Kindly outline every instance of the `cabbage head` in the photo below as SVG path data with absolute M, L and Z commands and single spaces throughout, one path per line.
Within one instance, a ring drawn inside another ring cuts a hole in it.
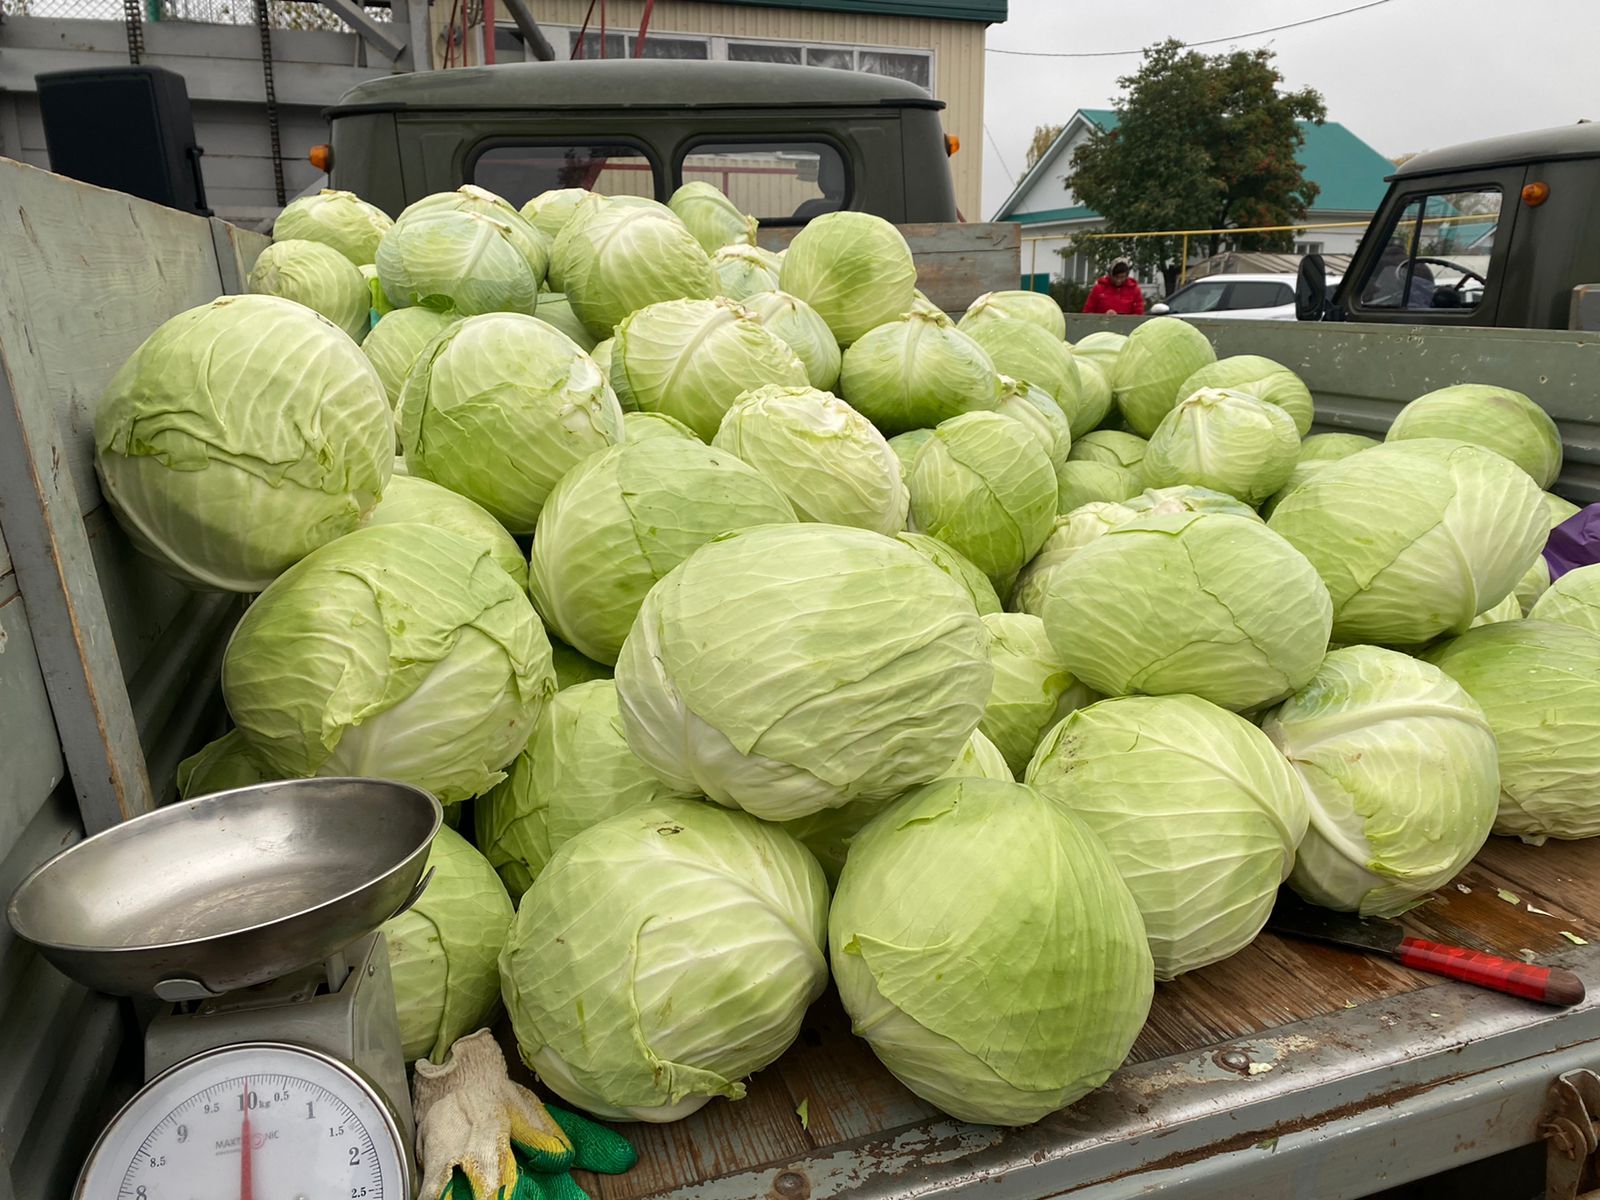
M 925 443 L 933 437 L 932 428 L 917 428 L 894 436 L 888 439 L 888 443 L 900 462 L 903 476 L 908 476 L 917 454 Z
M 1533 618 L 1481 626 L 1428 651 L 1425 657 L 1462 685 L 1483 710 L 1499 745 L 1500 798 L 1493 831 L 1538 844 L 1548 837 L 1571 839 L 1600 836 L 1600 634 L 1569 624 Z
M 1529 615 L 1533 606 L 1551 585 L 1549 564 L 1541 553 L 1516 586 L 1515 593 L 1524 615 Z M 1550 492 L 1544 492 L 1543 496 L 1547 506 L 1551 531 L 1579 511 L 1578 506 Z
M 1258 355 L 1238 355 L 1221 359 L 1202 367 L 1188 378 L 1179 388 L 1180 400 L 1204 389 L 1222 389 L 1245 394 L 1283 409 L 1292 417 L 1298 436 L 1304 437 L 1314 421 L 1314 405 L 1310 391 L 1294 372 L 1273 360 Z
M 1081 364 L 1086 361 L 1095 364 L 1110 382 L 1114 377 L 1114 367 L 1128 339 L 1125 335 L 1106 330 L 1090 333 L 1071 346 L 1075 360 Z
M 613 672 L 611 666 L 593 661 L 553 636 L 550 639 L 558 692 L 585 682 L 597 680 L 611 680 Z
M 542 285 L 547 273 L 552 245 L 551 239 L 533 227 L 508 201 L 487 189 L 470 183 L 453 190 L 430 194 L 416 201 L 402 211 L 397 221 L 403 221 L 422 212 L 455 211 L 474 213 L 496 221 L 524 259 L 535 280 Z
M 615 342 L 614 337 L 609 337 L 597 343 L 593 350 L 589 352 L 590 356 L 609 380 L 612 367 L 612 353 Z M 637 411 L 629 409 L 624 405 L 624 411 Z
M 553 292 L 540 293 L 535 316 L 550 325 L 568 337 L 581 349 L 593 356 L 593 352 L 598 343 L 572 311 L 570 303 L 564 294 Z
M 361 272 L 340 252 L 322 243 L 304 240 L 277 241 L 264 249 L 255 261 L 248 278 L 248 289 L 250 293 L 277 296 L 302 304 L 325 317 L 358 343 L 364 339 L 370 324 L 370 294 Z
M 1013 778 L 1023 771 L 1044 734 L 1072 711 L 1092 702 L 1096 697 L 1065 668 L 1049 641 L 1041 619 L 1024 613 L 1007 612 L 984 615 L 982 619 L 990 638 L 990 656 L 995 672 L 994 682 L 979 730 L 999 749 Z
M 1500 602 L 1476 616 L 1469 627 L 1475 628 L 1481 625 L 1510 620 L 1519 620 L 1524 616 L 1517 596 L 1514 592 L 1509 594 Z
M 1116 403 L 1132 430 L 1145 437 L 1152 436 L 1169 411 L 1182 399 L 1181 387 L 1198 370 L 1215 361 L 1215 353 L 1205 335 L 1182 319 L 1162 316 L 1151 319 L 1134 329 L 1117 355 L 1112 381 Z
M 1008 605 L 1011 611 L 1040 616 L 1051 578 L 1077 551 L 1102 534 L 1140 515 L 1124 504 L 1112 502 L 1091 502 L 1056 517 L 1051 531 L 1038 552 L 1021 571 L 1009 598 Z
M 1048 294 L 1031 291 L 1014 290 L 984 293 L 971 303 L 958 325 L 965 329 L 982 322 L 998 320 L 1019 320 L 1035 324 L 1058 340 L 1064 342 L 1066 332 L 1065 315 L 1059 304 Z
M 1218 512 L 1246 518 L 1258 522 L 1262 519 L 1249 504 L 1226 493 L 1195 485 L 1182 484 L 1163 488 L 1150 488 L 1120 503 L 1135 513 Z
M 405 1061 L 409 1063 L 424 1058 L 439 1064 L 455 1041 L 492 1022 L 500 1007 L 498 960 L 510 930 L 514 910 L 505 889 L 483 855 L 449 827 L 439 829 L 426 862 L 433 875 L 414 906 L 383 924 Z
M 913 302 L 906 315 L 910 313 L 921 313 L 937 320 L 942 324 L 954 324 L 948 314 L 942 309 L 931 301 L 920 289 L 915 289 L 913 293 Z
M 615 334 L 609 378 L 621 401 L 630 408 L 666 413 L 688 425 L 704 442 L 713 439 L 725 413 L 742 393 L 765 385 L 806 386 L 806 368 L 788 345 L 749 312 L 729 299 L 675 301 L 652 305 L 628 316 Z
M 157 328 L 119 369 L 98 401 L 94 427 L 96 466 L 102 490 L 133 544 L 176 578 L 198 589 L 254 593 L 314 549 L 360 526 L 393 473 L 394 427 L 379 379 L 359 348 L 323 317 L 292 301 L 266 296 L 226 296 L 172 317 Z
M 643 441 L 655 438 L 666 438 L 685 439 L 696 442 L 702 441 L 694 431 L 677 419 L 664 413 L 628 411 L 623 414 L 627 442 Z
M 520 215 L 554 244 L 555 240 L 575 212 L 580 202 L 594 194 L 583 188 L 562 188 L 548 190 L 533 197 L 520 210 Z
M 179 763 L 176 774 L 176 785 L 181 799 L 189 800 L 212 793 L 260 784 L 277 778 L 273 772 L 255 759 L 241 731 L 234 729 L 214 740 Z
M 902 531 L 895 534 L 896 539 L 917 551 L 962 587 L 980 615 L 1002 611 L 1002 605 L 993 585 L 985 574 L 961 554 L 937 538 L 916 532 Z
M 530 261 L 529 241 L 505 221 L 479 212 L 440 206 L 424 209 L 396 221 L 379 244 L 375 260 L 382 289 L 396 307 L 420 306 L 464 316 L 502 311 L 533 313 L 543 276 Z
M 1057 513 L 1068 514 L 1086 504 L 1097 502 L 1120 502 L 1139 494 L 1144 487 L 1143 474 L 1108 462 L 1086 459 L 1074 460 L 1070 458 L 1056 470 L 1057 496 Z
M 707 253 L 711 254 L 723 247 L 736 244 L 755 246 L 758 224 L 755 218 L 741 212 L 725 194 L 711 183 L 703 181 L 691 181 L 678 188 L 668 200 L 668 206 L 683 222 Z
M 1549 587 L 1532 606 L 1527 615 L 1534 619 L 1565 623 L 1600 634 L 1600 564 L 1576 568 L 1566 572 Z
M 584 830 L 630 808 L 677 796 L 630 751 L 623 735 L 615 685 L 609 678 L 576 684 L 559 692 L 542 711 L 526 746 L 507 768 L 507 777 L 475 802 L 476 841 L 514 899 L 519 900 L 542 871 L 554 852 Z
M 1099 359 L 1074 355 L 1080 382 L 1079 400 L 1075 412 L 1080 429 L 1096 430 L 1103 426 L 1112 414 L 1114 397 L 1112 385 Z
M 614 664 L 647 592 L 698 547 L 719 535 L 754 526 L 794 521 L 794 510 L 776 485 L 731 453 L 690 439 L 668 437 L 626 442 L 587 459 L 559 480 L 541 515 L 530 559 L 529 585 L 536 609 L 561 638 L 593 660 Z
M 1541 489 L 1549 487 L 1560 474 L 1563 456 L 1560 434 L 1552 418 L 1525 394 L 1506 388 L 1475 384 L 1461 384 L 1430 392 L 1403 407 L 1388 431 L 1386 442 L 1425 438 L 1452 439 L 1472 443 L 1500 453 L 1524 469 Z
M 999 594 L 1007 594 L 1018 572 L 1035 554 L 1051 530 L 1057 497 L 1054 473 L 1049 458 L 1036 438 L 1018 423 L 996 413 L 968 413 L 943 422 L 919 452 L 907 480 L 912 527 L 946 542 L 987 574 Z
M 924 314 L 912 313 L 875 327 L 856 340 L 843 355 L 839 384 L 842 397 L 888 435 L 933 425 L 963 413 L 997 408 L 1000 396 L 999 378 L 989 357 L 971 337 Z
M 1224 492 L 1255 505 L 1281 489 L 1295 467 L 1299 440 L 1292 417 L 1285 409 L 1242 392 L 1202 388 L 1179 402 L 1162 421 L 1150 439 L 1141 468 L 1145 480 L 1156 488 L 1188 483 Z
M 460 321 L 436 337 L 417 360 L 402 390 L 398 412 L 401 442 L 410 471 L 475 500 L 514 534 L 531 533 L 550 490 L 577 462 L 623 439 L 622 411 L 599 368 L 566 337 L 534 317 L 510 313 L 485 315 Z
M 276 217 L 272 230 L 273 241 L 304 240 L 319 242 L 337 251 L 358 267 L 373 263 L 378 243 L 394 222 L 387 214 L 348 191 L 323 188 L 318 194 L 300 197 L 290 202 Z
M 751 530 L 701 546 L 646 595 L 617 664 L 616 679 L 628 745 L 668 784 L 770 820 L 789 820 L 857 799 L 887 799 L 944 771 L 981 718 L 992 683 L 986 635 L 966 590 L 916 551 L 891 538 L 852 528 L 802 523 Z
M 797 1037 L 805 1011 L 826 988 L 827 885 L 816 859 L 780 828 L 693 799 L 645 804 L 587 828 L 560 847 L 524 896 L 500 960 L 501 985 L 522 1058 L 562 1100 L 606 1119 L 668 1122 L 687 1116 L 716 1096 L 738 1100 L 746 1094 L 742 1079 L 777 1059 Z
M 748 244 L 733 244 L 718 249 L 712 255 L 712 264 L 718 276 L 718 294 L 736 300 L 743 300 L 753 295 L 774 292 L 778 287 L 781 264 L 772 252 Z
M 813 308 L 797 298 L 780 291 L 765 291 L 748 296 L 742 304 L 793 350 L 804 366 L 811 386 L 824 391 L 833 391 L 838 382 L 842 361 L 841 351 L 827 324 Z
M 1310 559 L 1327 585 L 1334 603 L 1334 641 L 1419 645 L 1441 634 L 1465 631 L 1475 616 L 1508 595 L 1538 556 L 1547 534 L 1547 512 L 1535 484 L 1502 457 L 1472 444 L 1431 439 L 1386 444 L 1327 465 L 1277 503 L 1268 524 Z
M 382 384 L 391 408 L 396 408 L 401 389 L 411 368 L 429 343 L 458 319 L 455 315 L 422 308 L 413 307 L 393 310 L 381 317 L 360 345 Z
M 1379 440 L 1362 434 L 1337 432 L 1315 434 L 1305 437 L 1301 443 L 1298 459 L 1301 463 L 1312 461 L 1332 461 L 1349 457 L 1363 450 L 1382 444 Z
M 842 211 L 825 214 L 809 222 L 793 239 L 783 257 L 779 288 L 809 304 L 823 317 L 841 346 L 847 347 L 871 330 L 907 313 L 913 305 L 917 272 L 910 250 L 900 232 L 886 220 L 864 212 Z
M 970 336 L 982 347 L 998 372 L 1038 388 L 1055 400 L 1067 417 L 1072 437 L 1078 437 L 1094 428 L 1093 414 L 1084 409 L 1081 379 L 1070 349 L 1064 342 L 1030 322 L 989 320 L 975 323 L 969 329 Z
M 607 338 L 632 313 L 666 301 L 710 298 L 718 292 L 718 280 L 710 258 L 684 224 L 670 212 L 655 207 L 614 202 L 581 205 L 557 238 L 552 257 L 552 277 L 557 277 L 572 309 L 595 339 Z
M 873 424 L 836 396 L 811 388 L 768 385 L 743 394 L 724 417 L 712 443 L 758 470 L 789 500 L 800 520 L 859 527 L 890 535 L 905 527 L 909 501 L 898 458 Z
M 448 805 L 492 787 L 525 742 L 542 706 L 555 691 L 549 644 L 523 591 L 485 550 L 446 530 L 418 523 L 362 528 L 314 552 L 273 582 L 246 611 L 228 643 L 222 667 L 222 691 L 229 711 L 257 759 L 280 777 L 359 776 L 394 779 L 427 789 Z
M 1267 716 L 1261 728 L 1292 764 L 1311 806 L 1311 824 L 1289 883 L 1301 895 L 1316 904 L 1369 916 L 1396 916 L 1454 877 L 1480 850 L 1494 821 L 1498 786 L 1496 740 L 1482 710 L 1458 684 L 1436 667 L 1396 651 L 1370 646 L 1352 646 L 1330 652 L 1308 685 Z
M 1227 958 L 1251 943 L 1264 925 L 1308 828 L 1309 810 L 1298 780 L 1270 741 L 1249 721 L 1193 695 L 1112 698 L 1073 712 L 1046 736 L 1027 770 L 1026 783 L 1084 821 L 1104 843 L 1139 907 L 1154 961 L 1155 977 L 1164 980 Z
M 1237 712 L 1251 710 L 1293 694 L 1311 679 L 1327 648 L 1332 612 L 1327 590 L 1306 558 L 1259 521 L 1220 513 L 1186 512 L 1145 516 L 1106 532 L 1073 554 L 1069 568 L 1052 577 L 1039 613 L 1066 669 L 1104 695 L 1190 693 Z
M 1082 820 L 1025 785 L 982 779 L 953 779 L 918 789 L 878 816 L 853 840 L 828 922 L 834 980 L 853 1027 L 890 1071 L 917 1095 L 960 1120 L 1023 1126 L 1065 1107 L 1105 1081 L 1123 1061 L 1144 1023 L 1153 993 L 1152 961 L 1137 907 L 1111 856 Z
M 1135 434 L 1116 430 L 1096 429 L 1073 441 L 1068 456 L 1071 461 L 1092 461 L 1113 464 L 1138 474 L 1148 448 L 1148 441 Z
M 451 531 L 488 554 L 520 587 L 526 586 L 528 573 L 527 561 L 515 540 L 489 512 L 473 501 L 421 477 L 397 475 L 392 478 L 381 499 L 368 518 L 368 526 L 420 523 Z
M 1338 459 L 1309 459 L 1297 463 L 1281 487 L 1260 505 L 1260 515 L 1269 519 L 1276 510 L 1279 504 L 1301 486 Z
M 1070 426 L 1065 414 L 1055 400 L 1033 385 L 1002 375 L 1000 379 L 1000 404 L 997 411 L 1019 423 L 1036 437 L 1050 458 L 1053 470 L 1068 461 L 1071 446 Z

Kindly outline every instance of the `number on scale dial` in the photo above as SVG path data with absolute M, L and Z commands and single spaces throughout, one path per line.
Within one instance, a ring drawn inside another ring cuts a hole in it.
M 221 1048 L 189 1059 L 153 1080 L 117 1115 L 93 1150 L 77 1186 L 80 1200 L 409 1200 L 409 1170 L 397 1126 L 385 1103 L 364 1079 L 337 1060 L 304 1048 L 266 1043 Z

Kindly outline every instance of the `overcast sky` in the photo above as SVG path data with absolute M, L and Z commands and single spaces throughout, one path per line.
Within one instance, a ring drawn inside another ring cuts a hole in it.
M 1240 48 L 1271 47 L 1287 86 L 1314 86 L 1325 98 L 1329 115 L 1388 156 L 1504 133 L 1600 118 L 1600 95 L 1595 92 L 1594 55 L 1600 44 L 1600 0 L 1390 0 L 1378 7 L 1306 26 L 1233 42 Z M 1010 20 L 988 29 L 989 48 L 1084 52 L 1135 48 L 1174 36 L 1186 42 L 1237 34 L 1352 7 L 1363 0 L 1077 0 L 1010 0 Z M 984 214 L 993 214 L 1021 173 L 1034 126 L 1062 122 L 1078 107 L 1110 107 L 1120 90 L 1115 80 L 1137 68 L 1139 56 L 1064 59 L 1016 57 L 991 53 L 987 57 L 984 163 Z M 1229 49 L 1225 43 L 1200 49 L 1214 54 Z

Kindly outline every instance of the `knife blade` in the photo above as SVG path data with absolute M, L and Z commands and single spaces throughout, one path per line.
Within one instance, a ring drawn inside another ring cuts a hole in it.
M 1357 916 L 1312 905 L 1284 888 L 1275 904 L 1266 927 L 1282 934 L 1383 954 L 1411 968 L 1511 995 L 1562 1007 L 1578 1004 L 1585 998 L 1585 984 L 1569 970 L 1547 967 L 1409 936 L 1396 921 Z

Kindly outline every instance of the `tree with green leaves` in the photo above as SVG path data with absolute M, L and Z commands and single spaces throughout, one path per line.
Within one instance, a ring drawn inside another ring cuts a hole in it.
M 1321 122 L 1326 116 L 1322 96 L 1312 88 L 1286 91 L 1270 50 L 1238 51 L 1207 57 L 1171 39 L 1146 50 L 1139 71 L 1117 81 L 1124 92 L 1116 104 L 1120 124 L 1113 130 L 1096 132 L 1074 154 L 1067 186 L 1080 202 L 1104 216 L 1109 231 L 1218 229 L 1291 224 L 1302 220 L 1320 189 L 1305 174 L 1295 155 L 1304 138 L 1299 121 Z M 1159 270 L 1171 290 L 1179 271 L 1182 237 L 1077 240 L 1065 253 L 1086 252 L 1098 263 L 1122 257 L 1147 276 Z M 1292 232 L 1230 238 L 1240 249 L 1291 250 Z M 1218 253 L 1225 234 L 1190 239 L 1190 253 Z

